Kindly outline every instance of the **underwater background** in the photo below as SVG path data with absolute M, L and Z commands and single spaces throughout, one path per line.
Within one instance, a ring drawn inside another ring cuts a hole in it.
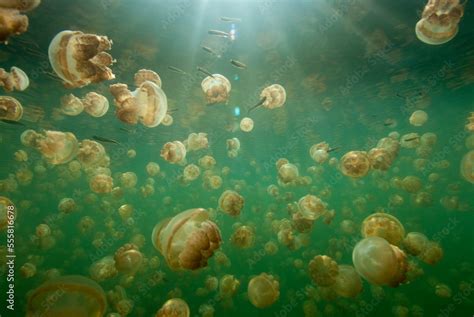
M 18 67 L 27 72 L 31 85 L 23 92 L 1 93 L 16 98 L 25 107 L 42 114 L 20 126 L 0 122 L 0 195 L 8 198 L 16 205 L 15 238 L 16 271 L 14 312 L 7 310 L 4 302 L 6 265 L 2 265 L 2 316 L 25 316 L 29 292 L 41 285 L 55 268 L 60 274 L 90 276 L 91 263 L 113 254 L 126 243 L 138 243 L 147 263 L 130 278 L 123 273 L 99 283 L 105 293 L 115 290 L 126 293 L 128 316 L 153 316 L 168 299 L 177 297 L 186 301 L 193 316 L 205 316 L 204 311 L 214 310 L 214 316 L 468 316 L 474 315 L 474 186 L 460 174 L 461 159 L 472 148 L 472 133 L 465 128 L 470 112 L 474 111 L 474 3 L 466 2 L 458 33 L 449 43 L 436 46 L 420 42 L 413 31 L 426 2 L 422 1 L 315 0 L 311 1 L 270 0 L 240 1 L 85 0 L 81 1 L 45 0 L 29 14 L 28 32 L 10 38 L 9 43 L 0 47 L 0 68 Z M 370 214 L 382 211 L 394 215 L 408 232 L 420 232 L 443 247 L 443 258 L 433 266 L 410 257 L 423 272 L 412 281 L 394 288 L 374 286 L 363 279 L 363 292 L 354 298 L 342 298 L 312 282 L 307 265 L 315 255 L 329 255 L 339 264 L 352 265 L 352 248 L 361 239 L 360 224 Z M 115 186 L 120 186 L 121 173 L 134 172 L 138 183 L 119 194 L 92 194 L 85 173 L 72 173 L 67 164 L 53 165 L 44 162 L 39 152 L 21 145 L 20 135 L 27 129 L 72 132 L 79 141 L 96 135 L 114 140 L 119 144 L 105 143 Z M 167 217 L 197 207 L 208 209 L 221 232 L 223 243 L 204 269 L 193 271 L 172 271 L 150 240 L 154 226 Z M 111 67 L 117 79 L 72 89 L 65 88 L 53 71 L 48 60 L 48 46 L 55 35 L 65 29 L 106 36 L 114 41 L 110 53 L 117 62 Z M 388 171 L 372 171 L 357 180 L 343 175 L 337 165 L 315 163 L 308 152 L 312 145 L 325 141 L 334 149 L 328 156 L 338 159 L 351 150 L 368 151 L 395 130 L 399 135 L 434 133 L 438 139 L 421 164 L 416 150 L 402 147 Z M 160 75 L 174 121 L 171 126 L 146 127 L 125 125 L 116 118 L 109 84 L 123 83 L 133 86 L 133 75 L 140 69 L 152 69 Z M 315 221 L 304 245 L 293 250 L 280 243 L 272 221 L 290 218 L 287 205 L 308 194 L 319 196 L 335 214 L 333 219 Z M 209 148 L 187 153 L 186 162 L 196 164 L 206 154 L 215 158 L 214 174 L 222 176 L 222 184 L 217 190 L 204 185 L 204 175 L 191 182 L 182 182 L 183 166 L 168 163 L 159 154 L 164 143 L 186 139 L 191 132 L 207 133 Z M 71 93 L 81 97 L 92 90 L 107 97 L 111 105 L 107 114 L 99 119 L 83 114 L 73 117 L 59 114 L 62 96 Z M 253 306 L 246 296 L 249 279 L 264 272 L 279 280 L 279 299 L 263 310 Z M 228 78 L 233 86 L 227 104 L 207 105 L 200 84 L 205 75 L 196 71 L 197 65 Z M 260 107 L 247 114 L 247 109 L 259 102 L 261 89 L 276 82 L 286 88 L 286 105 L 272 110 Z M 240 215 L 235 218 L 218 211 L 218 198 L 227 189 L 236 190 L 246 200 Z M 282 157 L 298 167 L 300 176 L 308 176 L 311 182 L 286 186 L 278 182 L 277 162 Z M 241 284 L 231 299 L 222 299 L 215 288 L 206 289 L 208 277 L 222 278 L 231 273 Z M 255 241 L 248 249 L 237 248 L 230 240 L 239 223 L 253 228 Z M 395 183 L 409 175 L 421 179 L 423 195 L 408 192 Z M 48 224 L 55 239 L 54 246 L 44 247 L 35 235 L 38 224 Z M 427 123 L 419 127 L 409 124 L 410 114 L 421 109 L 429 115 Z M 242 145 L 236 158 L 228 157 L 226 140 L 237 137 Z M 58 203 L 64 198 L 72 198 L 78 207 L 67 215 L 58 211 Z M 133 221 L 124 221 L 116 210 L 125 203 L 133 206 Z M 211 28 L 236 33 L 233 41 L 207 34 Z M 255 123 L 250 134 L 239 130 L 239 121 L 248 115 Z M 150 181 L 145 166 L 150 162 L 158 162 L 161 172 Z M 20 269 L 26 262 L 35 265 L 36 273 L 25 278 Z M 21 149 L 28 153 L 28 161 L 18 162 L 13 154 Z M 352 220 L 356 229 L 349 233 L 341 228 L 343 220 Z M 272 240 L 279 250 L 274 254 L 266 254 L 265 244 Z M 121 309 L 109 296 L 107 314 Z M 228 61 L 232 59 L 244 62 L 248 68 L 239 70 Z M 81 230 L 84 216 L 93 221 L 92 228 Z M 221 16 L 241 18 L 241 22 L 221 22 Z M 205 52 L 200 46 L 212 47 L 221 57 Z M 272 184 L 278 187 L 278 195 L 272 195 L 266 190 Z M 441 286 L 450 288 L 450 296 L 436 290 Z M 26 170 L 33 174 L 30 180 L 21 182 Z M 7 239 L 2 231 L 2 261 Z M 153 193 L 144 193 L 147 183 L 152 185 Z M 185 71 L 185 75 L 172 70 L 169 65 Z

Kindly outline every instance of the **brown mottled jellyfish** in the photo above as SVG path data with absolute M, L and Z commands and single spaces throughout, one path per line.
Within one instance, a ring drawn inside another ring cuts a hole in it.
M 342 173 L 347 176 L 355 178 L 362 177 L 366 175 L 370 169 L 371 164 L 366 152 L 364 151 L 350 151 L 344 155 L 341 159 L 340 168 Z
M 105 51 L 111 49 L 112 41 L 105 36 L 101 36 L 93 34 L 85 34 L 79 31 L 71 31 L 67 30 L 59 33 L 54 37 L 49 46 L 48 53 L 50 62 L 54 71 L 64 82 L 66 87 L 71 88 L 82 87 L 89 84 L 114 79 L 115 76 L 109 66 L 114 63 L 112 56 Z
M 17 67 L 12 66 L 9 73 L 2 68 L 0 68 L 0 86 L 3 86 L 6 91 L 10 92 L 16 90 L 20 91 L 24 91 L 29 85 L 29 79 L 24 71 Z
M 222 240 L 219 228 L 215 223 L 209 220 L 209 215 L 205 209 L 199 208 L 185 210 L 172 218 L 165 219 L 156 225 L 152 234 L 152 241 L 154 246 L 165 258 L 170 268 L 177 270 L 178 269 L 196 270 L 207 266 L 208 260 L 220 246 Z
M 94 117 L 101 117 L 106 114 L 109 108 L 109 103 L 106 97 L 97 93 L 93 92 L 90 92 L 86 94 L 82 100 L 82 102 L 84 106 L 84 111 L 90 115 Z
M 331 257 L 324 255 L 317 255 L 310 261 L 309 266 L 309 272 L 311 277 L 314 282 L 320 286 L 330 286 L 334 284 L 339 273 L 339 269 L 338 265 Z
M 6 96 L 0 96 L 0 119 L 5 119 L 13 121 L 18 121 L 22 118 L 23 114 L 23 108 L 19 101 L 12 97 Z
M 208 104 L 227 103 L 230 95 L 231 87 L 231 83 L 227 78 L 222 75 L 218 74 L 213 74 L 211 78 L 211 76 L 206 77 L 201 83 L 201 86 L 206 98 Z
M 84 106 L 80 98 L 79 98 L 72 94 L 68 94 L 61 97 L 61 105 L 60 109 L 63 114 L 70 116 L 76 116 L 82 113 L 84 109 Z
M 63 164 L 72 160 L 76 155 L 79 148 L 79 144 L 74 134 L 69 132 L 53 131 L 48 130 L 41 133 L 32 134 L 28 143 L 42 153 L 44 159 L 51 164 Z
M 365 237 L 376 236 L 383 238 L 393 245 L 399 246 L 404 238 L 405 236 L 405 230 L 403 226 L 399 220 L 395 217 L 389 214 L 379 212 L 372 214 L 365 218 L 362 224 L 361 229 L 361 234 L 365 239 Z
M 168 142 L 164 144 L 159 155 L 167 161 L 173 164 L 176 164 L 184 162 L 186 155 L 186 149 L 183 143 L 179 141 L 175 141 L 171 142 Z
M 183 300 L 179 298 L 174 298 L 167 300 L 163 305 L 157 312 L 155 316 L 156 317 L 189 317 L 190 315 L 190 310 L 188 304 Z
M 244 205 L 244 198 L 236 192 L 232 190 L 225 190 L 221 195 L 218 202 L 219 208 L 225 213 L 232 216 L 236 216 L 240 215 L 240 213 Z
M 279 282 L 271 275 L 265 273 L 261 273 L 261 274 L 251 279 L 248 285 L 247 295 L 250 301 L 255 307 L 260 308 L 265 308 L 270 306 L 278 300 L 280 295 L 279 286 Z
M 28 299 L 26 316 L 30 317 L 37 316 L 93 316 L 97 317 L 105 315 L 107 303 L 104 291 L 99 284 L 92 280 L 82 276 L 61 276 L 47 281 L 31 292 Z M 61 300 L 51 300 L 60 296 Z
M 443 44 L 449 41 L 455 37 L 458 31 L 458 25 L 462 16 L 463 16 L 464 10 L 463 5 L 459 3 L 459 0 L 428 0 L 428 3 L 426 4 L 422 13 L 422 18 L 417 22 L 415 30 L 419 40 L 427 44 L 436 45 Z
M 29 11 L 35 8 L 40 4 L 40 0 L 2 0 L 0 3 L 0 43 L 7 43 L 9 36 L 15 35 L 19 35 L 27 31 L 29 23 L 28 17 L 22 13 Z

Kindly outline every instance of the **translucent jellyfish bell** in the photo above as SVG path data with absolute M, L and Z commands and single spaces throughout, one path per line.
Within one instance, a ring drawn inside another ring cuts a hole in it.
M 261 100 L 265 99 L 262 104 L 263 107 L 269 109 L 273 109 L 278 108 L 283 106 L 286 101 L 286 91 L 283 86 L 282 86 L 278 84 L 274 84 L 272 85 L 267 87 L 263 89 L 260 95 Z
M 164 220 L 155 226 L 152 235 L 152 242 L 155 247 L 165 258 L 170 268 L 175 269 L 184 269 L 195 270 L 207 266 L 207 261 L 219 247 L 221 242 L 220 230 L 215 223 L 209 220 L 209 215 L 204 208 L 195 208 L 180 213 L 173 218 Z
M 458 31 L 458 25 L 462 16 L 463 16 L 464 10 L 463 6 L 459 2 L 459 0 L 428 0 L 428 3 L 426 4 L 422 13 L 422 18 L 417 22 L 415 30 L 419 40 L 427 44 L 436 45 L 443 44 L 449 41 L 455 37 Z
M 339 296 L 347 298 L 354 298 L 362 292 L 362 282 L 360 277 L 352 266 L 348 265 L 339 265 L 338 274 L 336 277 L 336 282 L 332 286 L 332 288 Z
M 104 292 L 100 285 L 90 279 L 80 276 L 65 276 L 49 280 L 33 290 L 28 299 L 26 316 L 30 317 L 37 316 L 64 316 L 87 317 L 99 317 L 104 315 L 106 311 L 106 300 Z M 61 300 L 53 300 L 58 297 Z
M 389 214 L 383 213 L 375 213 L 365 218 L 362 224 L 361 230 L 361 234 L 365 239 L 365 237 L 376 236 L 383 238 L 393 245 L 399 246 L 404 238 L 405 236 L 405 230 L 403 226 L 397 218 Z
M 461 163 L 460 170 L 462 177 L 467 181 L 473 184 L 474 184 L 474 150 L 471 150 L 463 156 Z
M 173 164 L 184 162 L 186 155 L 186 149 L 183 143 L 179 141 L 175 141 L 171 142 L 168 142 L 164 144 L 159 155 L 167 161 Z
M 25 72 L 19 68 L 14 66 L 10 68 L 10 73 L 6 72 L 3 68 L 0 68 L 0 86 L 3 86 L 6 91 L 10 92 L 15 90 L 22 91 L 26 89 L 29 85 L 29 79 Z
M 368 157 L 366 152 L 362 151 L 350 151 L 341 158 L 340 165 L 341 172 L 345 175 L 350 177 L 357 178 L 362 177 L 366 175 L 370 169 L 370 161 Z
M 164 118 L 166 114 L 168 109 L 167 98 L 164 92 L 158 85 L 153 82 L 149 81 L 145 81 L 132 93 L 138 102 L 138 106 L 140 110 L 138 114 L 140 122 L 147 127 L 155 127 L 159 125 Z
M 6 197 L 0 196 L 0 231 L 2 231 L 7 228 L 9 220 L 9 216 L 13 215 L 13 220 L 15 220 L 16 216 L 16 209 L 14 205 L 10 199 Z
M 317 255 L 310 261 L 309 266 L 309 270 L 311 277 L 315 283 L 321 286 L 330 286 L 334 284 L 339 273 L 339 268 L 337 264 L 331 257 L 324 255 Z
M 69 132 L 51 131 L 45 131 L 42 135 L 36 139 L 35 144 L 35 148 L 41 152 L 45 160 L 54 165 L 58 164 L 62 164 L 66 163 L 70 161 L 75 157 L 77 153 L 79 148 L 79 144 L 74 134 Z
M 244 205 L 244 198 L 236 192 L 232 190 L 225 190 L 221 195 L 218 202 L 220 210 L 224 211 L 223 212 L 232 216 L 236 216 L 240 215 L 240 213 Z
M 172 298 L 164 303 L 163 305 L 158 311 L 155 316 L 156 317 L 189 317 L 190 315 L 190 310 L 188 304 L 183 300 L 179 298 Z
M 151 70 L 144 69 L 140 69 L 134 76 L 134 82 L 136 86 L 136 87 L 140 87 L 145 81 L 150 81 L 154 83 L 159 87 L 161 88 L 162 84 L 162 82 L 160 76 L 155 72 Z
M 71 31 L 67 30 L 59 33 L 54 37 L 49 46 L 48 53 L 50 62 L 54 71 L 64 82 L 67 87 L 72 88 L 85 86 L 89 84 L 114 79 L 115 76 L 109 66 L 114 63 L 112 56 L 105 51 L 111 49 L 112 41 L 105 36 L 101 36 L 93 34 L 85 34 L 79 31 Z
M 84 111 L 88 113 L 90 115 L 94 117 L 101 117 L 106 114 L 109 108 L 109 103 L 106 97 L 97 93 L 93 92 L 88 92 L 82 100 L 82 102 L 84 106 Z
M 0 43 L 7 43 L 9 36 L 14 35 L 19 35 L 27 31 L 29 22 L 28 21 L 28 16 L 21 14 L 19 10 L 6 8 L 4 6 L 0 6 L 0 14 L 1 18 L 0 25 Z
M 208 104 L 227 103 L 230 96 L 231 87 L 231 83 L 227 78 L 222 75 L 218 74 L 213 74 L 213 77 L 209 76 L 205 78 L 201 83 L 201 87 L 205 95 Z
M 18 121 L 22 118 L 23 114 L 23 108 L 19 101 L 12 97 L 6 96 L 0 96 L 0 119 L 5 119 L 13 121 Z
M 280 295 L 279 288 L 279 282 L 271 275 L 265 273 L 261 273 L 261 274 L 251 279 L 248 285 L 248 290 L 247 294 L 250 301 L 255 307 L 260 308 L 264 308 L 270 306 L 278 300 Z

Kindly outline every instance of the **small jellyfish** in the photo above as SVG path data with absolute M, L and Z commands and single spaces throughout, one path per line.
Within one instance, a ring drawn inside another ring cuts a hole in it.
M 227 103 L 230 95 L 231 87 L 231 83 L 227 78 L 222 75 L 218 74 L 213 74 L 211 78 L 211 76 L 206 77 L 201 83 L 201 87 L 205 95 L 207 103 L 210 104 L 223 103 Z
M 218 226 L 213 222 L 209 220 L 209 214 L 203 208 L 197 208 L 184 211 L 170 219 L 164 219 L 154 227 L 152 235 L 152 241 L 153 245 L 165 258 L 170 268 L 175 269 L 182 269 L 195 270 L 207 266 L 207 261 L 219 247 L 221 243 L 221 235 Z
M 115 259 L 111 256 L 107 256 L 102 258 L 91 264 L 89 269 L 89 273 L 92 279 L 98 282 L 101 282 L 115 277 L 119 273 L 115 265 Z
M 249 281 L 247 293 L 248 297 L 250 301 L 255 307 L 260 308 L 265 308 L 270 306 L 278 300 L 280 295 L 279 286 L 279 282 L 271 275 L 265 273 L 261 273 L 261 274 L 253 278 Z
M 419 191 L 422 187 L 422 183 L 419 177 L 409 175 L 411 176 L 407 176 L 403 179 L 401 184 L 403 189 L 408 192 L 411 193 L 415 193 Z
M 302 197 L 298 202 L 299 211 L 304 219 L 312 220 L 316 220 L 326 212 L 327 204 L 319 198 L 319 197 L 309 194 Z
M 245 117 L 241 120 L 240 125 L 240 129 L 244 132 L 250 132 L 252 131 L 254 127 L 254 123 L 252 119 L 247 117 Z
M 28 297 L 28 301 L 26 311 L 26 316 L 103 316 L 107 308 L 107 303 L 104 291 L 95 281 L 81 276 L 61 276 L 47 281 L 31 292 Z
M 6 72 L 3 68 L 0 68 L 0 86 L 4 87 L 5 91 L 10 92 L 15 90 L 19 91 L 23 91 L 28 88 L 29 84 L 29 79 L 24 71 L 17 67 L 14 66 L 10 68 L 10 73 Z
M 427 248 L 429 240 L 428 239 L 424 234 L 417 232 L 411 232 L 406 235 L 406 236 L 403 241 L 403 247 L 407 252 L 408 254 L 416 256 L 420 255 L 423 251 Z
M 222 276 L 219 282 L 219 295 L 223 298 L 227 299 L 233 297 L 236 293 L 240 286 L 240 283 L 238 279 L 237 279 L 232 275 L 227 274 L 223 276 Z
M 67 163 L 73 159 L 78 152 L 79 147 L 79 143 L 76 138 L 74 134 L 69 132 L 51 131 L 46 130 L 35 140 L 35 147 L 42 155 L 45 160 L 51 164 L 55 165 Z
M 161 150 L 160 155 L 162 158 L 169 162 L 173 164 L 178 164 L 184 162 L 186 155 L 186 149 L 183 143 L 179 141 L 175 141 L 171 142 L 168 142 L 164 144 Z
M 421 110 L 415 110 L 411 115 L 409 119 L 410 124 L 414 126 L 419 127 L 423 125 L 427 122 L 428 118 L 428 114 L 425 111 Z
M 353 250 L 352 257 L 354 266 L 356 270 L 360 275 L 371 283 L 377 285 L 387 285 L 392 287 L 396 287 L 406 279 L 406 274 L 408 267 L 406 256 L 404 252 L 397 247 L 392 245 L 382 238 L 376 236 L 372 236 L 363 239 L 357 243 Z
M 357 178 L 362 177 L 366 175 L 370 169 L 371 164 L 366 152 L 362 151 L 350 151 L 343 156 L 340 161 L 340 166 L 341 172 L 345 175 L 353 178 Z
M 134 76 L 134 82 L 136 87 L 140 87 L 145 81 L 149 81 L 154 83 L 159 87 L 161 88 L 162 84 L 161 78 L 160 77 L 157 73 L 151 70 L 144 69 L 140 69 Z
M 101 36 L 93 34 L 85 34 L 79 31 L 71 31 L 67 30 L 59 33 L 54 37 L 49 46 L 48 52 L 49 60 L 54 71 L 64 82 L 66 87 L 71 88 L 82 87 L 89 84 L 114 79 L 115 76 L 109 66 L 114 63 L 112 56 L 105 51 L 111 49 L 112 41 L 105 36 Z
M 229 139 L 226 141 L 228 153 L 228 156 L 232 158 L 235 158 L 238 154 L 240 150 L 240 141 L 239 139 L 234 137 L 235 138 Z
M 435 286 L 435 293 L 438 297 L 443 298 L 451 298 L 452 294 L 452 290 L 451 289 L 448 285 L 441 283 L 440 283 Z
M 458 31 L 458 25 L 464 13 L 463 5 L 459 3 L 459 0 L 428 0 L 427 4 L 426 4 L 422 13 L 422 18 L 417 23 L 415 28 L 416 34 L 419 40 L 427 44 L 434 45 L 444 44 L 455 37 Z
M 61 213 L 68 214 L 76 210 L 77 209 L 77 205 L 73 198 L 62 198 L 58 205 L 58 209 Z
M 136 245 L 128 243 L 121 247 L 116 251 L 114 256 L 115 264 L 116 269 L 121 272 L 128 274 L 134 274 L 140 267 L 143 262 L 144 258 L 142 254 L 138 249 Z
M 111 176 L 104 174 L 97 174 L 90 179 L 89 184 L 91 190 L 95 193 L 108 193 L 112 192 L 113 184 L 113 179 Z
M 154 162 L 149 162 L 146 166 L 146 170 L 148 175 L 151 177 L 157 176 L 158 175 L 160 171 L 160 167 L 158 163 Z
M 464 179 L 472 184 L 474 184 L 474 150 L 471 150 L 463 156 L 460 166 L 460 171 L 461 175 Z
M 249 112 L 256 108 L 261 106 L 268 109 L 273 109 L 278 108 L 283 106 L 286 101 L 286 91 L 284 87 L 278 84 L 273 84 L 263 89 L 260 95 L 260 101 L 254 106 L 249 109 Z
M 330 286 L 334 284 L 339 273 L 339 268 L 337 264 L 331 257 L 324 255 L 317 255 L 310 261 L 309 266 L 309 272 L 311 277 L 314 282 L 320 286 Z
M 251 227 L 247 226 L 243 225 L 245 226 L 240 226 L 236 228 L 230 239 L 231 243 L 235 246 L 240 249 L 247 249 L 253 247 L 256 238 L 255 236 L 255 232 Z
M 96 167 L 97 166 L 106 165 L 107 157 L 105 149 L 102 144 L 92 140 L 85 139 L 80 142 L 78 153 L 76 157 L 79 162 L 86 168 Z
M 353 266 L 347 265 L 338 265 L 338 274 L 335 282 L 332 286 L 332 288 L 339 296 L 347 298 L 354 298 L 362 292 L 362 281 L 360 277 L 356 271 Z
M 428 264 L 433 265 L 439 262 L 442 258 L 444 254 L 444 252 L 442 248 L 439 244 L 439 243 L 433 241 L 429 241 L 423 251 L 419 256 L 420 260 Z
M 120 175 L 120 179 L 121 185 L 125 188 L 132 188 L 136 186 L 138 180 L 137 175 L 133 172 L 125 172 Z
M 368 152 L 368 156 L 370 163 L 371 168 L 374 169 L 381 170 L 383 171 L 388 170 L 392 163 L 393 156 L 391 155 L 389 151 L 383 148 L 373 148 Z
M 329 145 L 325 142 L 320 142 L 322 143 L 315 144 L 311 147 L 309 153 L 312 159 L 316 162 L 320 164 L 324 163 L 328 160 L 329 156 L 328 149 L 329 151 Z
M 389 214 L 383 213 L 374 213 L 365 218 L 362 224 L 361 229 L 361 234 L 365 239 L 365 237 L 376 236 L 383 238 L 393 245 L 399 246 L 405 236 L 405 230 L 403 226 L 397 218 Z
M 204 155 L 206 156 L 201 157 L 198 162 L 200 167 L 201 167 L 208 170 L 213 168 L 216 164 L 216 162 L 215 158 L 209 155 Z
M 82 102 L 84 107 L 84 111 L 90 115 L 94 117 L 100 117 L 104 116 L 107 112 L 109 108 L 109 103 L 106 97 L 97 93 L 93 92 L 89 92 L 83 97 Z
M 244 205 L 244 198 L 236 192 L 232 190 L 225 190 L 221 195 L 218 202 L 219 208 L 225 213 L 232 216 L 236 216 L 240 215 L 240 213 Z
M 12 202 L 11 200 L 6 197 L 0 196 L 0 231 L 2 231 L 6 229 L 10 223 L 16 219 L 16 210 L 15 206 Z
M 70 116 L 76 116 L 82 113 L 84 109 L 84 105 L 81 100 L 81 99 L 77 97 L 72 94 L 69 94 L 62 97 L 61 98 L 61 105 L 60 109 L 63 114 Z
M 165 302 L 161 308 L 159 309 L 155 315 L 155 317 L 189 317 L 190 315 L 190 310 L 188 304 L 183 300 L 179 298 L 172 298 Z
M 201 172 L 200 173 L 200 169 L 197 165 L 193 164 L 189 164 L 184 168 L 183 173 L 184 179 L 187 181 L 193 181 L 198 178 Z
M 0 119 L 5 119 L 13 121 L 18 121 L 22 118 L 23 114 L 23 108 L 20 102 L 14 98 L 13 97 L 5 96 L 0 96 Z
M 284 184 L 288 184 L 295 181 L 299 177 L 299 173 L 298 169 L 295 165 L 290 163 L 288 163 L 281 165 L 278 169 L 278 179 Z
M 209 144 L 206 133 L 193 133 L 189 134 L 187 139 L 184 143 L 186 147 L 187 151 L 196 151 L 201 149 L 205 149 L 209 147 Z

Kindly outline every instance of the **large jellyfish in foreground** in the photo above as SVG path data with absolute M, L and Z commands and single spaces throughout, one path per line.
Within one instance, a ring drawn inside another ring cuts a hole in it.
M 89 84 L 114 79 L 115 76 L 109 66 L 115 62 L 110 54 L 104 51 L 111 49 L 112 41 L 105 36 L 101 36 L 93 34 L 85 34 L 79 31 L 71 31 L 67 30 L 59 33 L 54 37 L 49 46 L 48 53 L 50 62 L 54 71 L 64 82 L 66 87 L 71 88 L 82 87 Z
M 221 236 L 220 231 L 216 224 L 209 220 L 209 216 L 205 209 L 199 208 L 195 208 L 182 212 L 170 219 L 166 219 L 156 225 L 152 234 L 152 241 L 154 246 L 165 258 L 170 268 L 175 269 L 184 269 L 195 270 L 207 266 L 207 261 L 219 247 L 221 243 Z
M 422 18 L 417 22 L 415 30 L 419 40 L 427 44 L 436 45 L 443 44 L 449 41 L 455 37 L 458 31 L 458 24 L 464 12 L 464 8 L 459 2 L 459 0 L 429 0 L 422 13 Z

